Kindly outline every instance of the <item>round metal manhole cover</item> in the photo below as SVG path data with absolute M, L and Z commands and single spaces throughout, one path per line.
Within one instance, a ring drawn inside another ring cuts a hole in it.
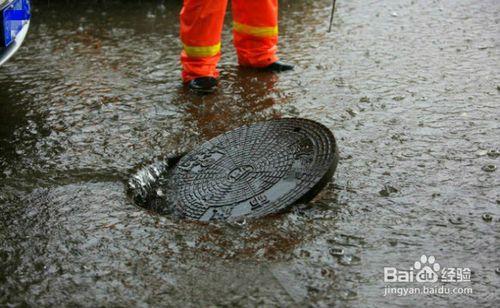
M 281 211 L 293 204 L 310 200 L 326 185 L 334 173 L 338 160 L 335 138 L 329 129 L 318 123 L 310 120 L 293 118 L 273 120 L 241 127 L 209 140 L 182 158 L 173 170 L 169 183 L 173 197 L 173 211 L 182 218 L 206 221 L 211 220 L 234 220 L 260 217 Z

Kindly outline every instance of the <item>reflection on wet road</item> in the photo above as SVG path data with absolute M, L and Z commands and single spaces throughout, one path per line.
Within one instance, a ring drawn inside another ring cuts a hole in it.
M 180 85 L 178 23 L 179 1 L 107 1 L 40 1 L 35 3 L 32 26 L 24 47 L 0 72 L 0 303 L 41 305 L 102 304 L 108 305 L 213 304 L 288 305 L 308 301 L 321 305 L 370 306 L 385 304 L 383 266 L 409 268 L 422 254 L 433 255 L 444 266 L 471 267 L 473 295 L 394 297 L 390 301 L 397 305 L 492 304 L 500 279 L 497 273 L 500 208 L 498 165 L 500 80 L 498 33 L 500 4 L 495 0 L 421 1 L 339 1 L 332 33 L 326 33 L 331 1 L 281 1 L 281 56 L 297 66 L 294 72 L 278 75 L 238 69 L 231 42 L 230 17 L 224 33 L 220 89 L 216 95 L 201 97 L 186 92 Z M 170 151 L 181 151 L 227 130 L 259 120 L 297 115 L 319 121 L 335 132 L 342 158 L 334 182 L 315 201 L 285 215 L 237 225 L 179 222 L 143 211 L 126 198 L 124 181 L 132 168 Z

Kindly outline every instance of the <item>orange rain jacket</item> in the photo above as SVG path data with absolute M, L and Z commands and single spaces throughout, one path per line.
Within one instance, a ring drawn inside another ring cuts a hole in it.
M 218 77 L 216 66 L 220 58 L 221 40 L 221 33 L 228 0 L 184 0 L 180 16 L 180 34 L 183 45 L 183 50 L 181 54 L 181 60 L 183 68 L 182 77 L 185 83 L 197 77 L 207 76 Z M 276 55 L 278 36 L 278 0 L 232 0 L 233 26 L 234 44 L 237 51 L 239 64 L 243 66 L 260 67 L 268 66 L 278 60 Z

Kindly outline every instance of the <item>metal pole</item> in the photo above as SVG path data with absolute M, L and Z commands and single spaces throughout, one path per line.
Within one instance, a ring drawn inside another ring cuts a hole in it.
M 329 26 L 328 33 L 331 32 L 333 20 L 335 10 L 336 0 L 333 0 L 331 13 L 330 22 Z

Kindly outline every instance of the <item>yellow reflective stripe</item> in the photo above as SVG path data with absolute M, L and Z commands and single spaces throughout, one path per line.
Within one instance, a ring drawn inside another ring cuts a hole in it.
M 277 36 L 278 34 L 278 26 L 270 27 L 256 27 L 243 24 L 235 22 L 233 22 L 233 29 L 238 32 L 247 34 L 259 37 L 270 37 Z
M 221 48 L 221 43 L 218 43 L 218 44 L 210 46 L 189 46 L 184 44 L 183 47 L 184 50 L 187 55 L 193 57 L 209 57 L 214 56 L 220 52 Z

